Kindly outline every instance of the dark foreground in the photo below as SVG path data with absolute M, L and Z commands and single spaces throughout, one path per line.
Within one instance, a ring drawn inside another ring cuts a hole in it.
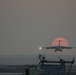
M 18 73 L 25 74 L 25 69 L 33 65 L 0 65 L 0 73 Z M 71 69 L 70 74 L 68 74 L 69 68 L 70 67 L 66 66 L 65 75 L 76 75 L 76 66 L 73 66 Z M 39 74 L 40 75 L 40 73 L 36 73 Z

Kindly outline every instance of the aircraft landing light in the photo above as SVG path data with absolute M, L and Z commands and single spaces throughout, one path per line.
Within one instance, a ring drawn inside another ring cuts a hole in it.
M 39 47 L 40 51 L 42 48 L 43 47 Z

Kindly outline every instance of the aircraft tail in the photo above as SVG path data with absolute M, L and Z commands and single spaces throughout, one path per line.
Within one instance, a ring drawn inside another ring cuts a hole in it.
M 61 39 L 60 41 L 59 39 L 59 47 L 60 45 Z

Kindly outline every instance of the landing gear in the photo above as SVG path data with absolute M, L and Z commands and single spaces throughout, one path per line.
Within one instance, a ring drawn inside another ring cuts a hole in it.
M 61 50 L 60 50 L 61 52 L 63 51 Z
M 57 50 L 54 51 L 57 52 Z

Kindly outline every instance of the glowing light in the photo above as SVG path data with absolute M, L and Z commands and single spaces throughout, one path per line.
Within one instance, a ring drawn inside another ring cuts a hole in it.
M 61 37 L 54 39 L 51 45 L 54 46 L 55 46 L 59 45 L 59 39 L 60 41 L 60 45 L 62 46 L 68 46 L 69 45 L 67 40 L 64 38 L 59 38 Z
M 42 48 L 43 47 L 39 47 L 40 51 Z

